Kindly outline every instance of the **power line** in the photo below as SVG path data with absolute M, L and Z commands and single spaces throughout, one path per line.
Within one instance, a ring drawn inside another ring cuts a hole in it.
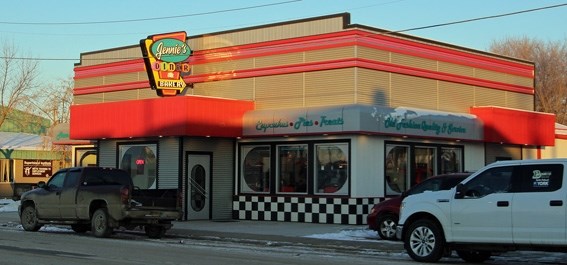
M 560 7 L 565 6 L 567 6 L 567 3 L 563 3 L 565 4 L 561 4 L 543 7 L 525 10 L 508 13 L 483 17 L 464 20 L 444 23 L 426 26 L 420 27 L 411 28 L 402 30 L 394 31 L 390 31 L 386 33 L 398 33 L 418 30 L 431 28 L 451 25 L 471 22 L 476 21 L 496 18 L 514 15 L 531 12 Z
M 299 2 L 303 0 L 288 0 L 288 1 L 259 5 L 237 8 L 214 11 L 205 12 L 173 16 L 161 17 L 145 18 L 122 20 L 93 21 L 81 22 L 20 22 L 0 21 L 0 24 L 13 25 L 42 25 L 46 26 L 67 25 L 85 25 L 102 24 L 123 23 L 136 22 L 157 20 L 161 20 L 178 18 L 207 15 L 223 13 L 239 11 L 253 9 L 261 8 L 271 6 L 287 4 L 295 2 Z
M 389 31 L 378 33 L 370 33 L 364 36 L 360 36 L 360 38 L 365 37 L 376 35 L 388 35 L 388 34 L 405 32 L 438 27 L 446 26 L 471 22 L 482 20 L 491 19 L 508 16 L 537 11 L 565 6 L 567 6 L 567 2 L 563 4 L 561 4 L 525 10 L 502 14 L 469 19 L 426 26 L 412 28 L 394 31 Z M 43 58 L 21 57 L 8 57 L 0 56 L 0 59 L 25 60 L 50 61 L 78 61 L 82 59 L 60 58 Z M 105 58 L 87 59 L 83 58 L 82 60 L 88 61 L 103 60 L 121 60 L 140 59 L 144 57 L 116 57 L 114 58 Z

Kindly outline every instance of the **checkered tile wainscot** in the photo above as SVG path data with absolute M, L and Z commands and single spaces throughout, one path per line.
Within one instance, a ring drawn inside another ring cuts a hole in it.
M 362 225 L 366 223 L 366 217 L 374 204 L 380 201 L 380 198 L 317 198 L 261 196 L 241 195 L 234 198 L 233 205 L 233 219 L 244 220 L 279 221 L 295 222 L 318 223 Z

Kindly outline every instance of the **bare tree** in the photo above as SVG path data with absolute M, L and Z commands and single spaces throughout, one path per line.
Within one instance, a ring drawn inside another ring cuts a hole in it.
M 536 111 L 556 114 L 556 122 L 567 125 L 567 39 L 562 42 L 544 42 L 536 39 L 525 37 L 519 38 L 508 38 L 498 41 L 493 41 L 489 49 L 491 52 L 535 62 L 535 107 Z
M 37 87 L 36 82 L 38 74 L 38 69 L 39 61 L 32 59 L 28 59 L 18 58 L 18 52 L 14 43 L 3 42 L 0 53 L 0 127 L 5 122 L 9 115 L 18 109 L 24 110 L 30 99 L 33 95 Z
M 53 127 L 62 123 L 68 123 L 70 119 L 70 108 L 73 98 L 73 91 L 74 81 L 70 76 L 69 78 L 60 80 L 55 84 L 49 84 L 41 90 L 44 92 L 38 94 L 32 98 L 30 103 L 32 104 L 37 115 L 48 119 Z

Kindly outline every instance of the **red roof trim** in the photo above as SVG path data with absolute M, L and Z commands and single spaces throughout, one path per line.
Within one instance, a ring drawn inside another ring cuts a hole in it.
M 470 77 L 450 74 L 410 67 L 363 59 L 348 58 L 348 59 L 333 60 L 321 62 L 317 62 L 273 67 L 260 68 L 211 74 L 191 75 L 184 78 L 185 83 L 198 83 L 212 81 L 256 77 L 263 76 L 287 74 L 294 73 L 336 69 L 354 67 L 359 67 L 382 71 L 386 71 L 415 76 L 465 84 L 470 85 L 488 87 L 503 90 L 529 94 L 534 94 L 534 88 L 503 83 Z M 143 88 L 149 88 L 149 81 L 138 81 L 134 82 L 104 86 L 87 87 L 75 89 L 74 94 L 77 95 Z
M 216 49 L 197 51 L 190 57 L 190 64 L 202 64 L 219 61 L 223 61 L 229 58 L 232 60 L 297 52 L 359 45 L 372 48 L 377 48 L 418 57 L 427 58 L 463 65 L 521 76 L 533 78 L 534 74 L 534 66 L 486 56 L 479 55 L 428 44 L 401 39 L 385 35 L 370 33 L 359 30 L 349 30 L 339 32 L 282 40 L 271 41 Z M 143 59 L 136 59 L 120 62 L 90 66 L 81 66 L 75 67 L 75 79 L 97 76 L 120 73 L 137 69 L 143 69 Z

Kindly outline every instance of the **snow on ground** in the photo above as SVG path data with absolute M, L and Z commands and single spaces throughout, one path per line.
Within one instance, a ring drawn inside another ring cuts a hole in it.
M 384 240 L 380 240 L 376 232 L 364 227 L 359 228 L 361 229 L 348 229 L 342 230 L 336 233 L 315 234 L 304 236 L 310 238 L 325 239 L 336 240 L 357 241 L 376 242 L 378 239 L 381 242 L 388 242 Z
M 15 201 L 11 199 L 0 199 L 0 212 L 17 212 L 19 207 L 20 203 L 19 201 Z

